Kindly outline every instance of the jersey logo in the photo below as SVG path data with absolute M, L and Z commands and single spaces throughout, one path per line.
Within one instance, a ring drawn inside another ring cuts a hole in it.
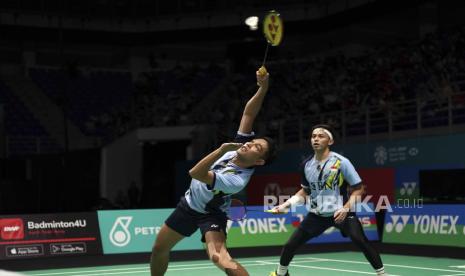
M 337 161 L 331 166 L 330 171 L 327 176 L 326 178 L 325 185 L 325 189 L 331 190 L 334 189 L 339 186 L 338 183 L 339 170 L 341 166 L 341 160 L 337 159 Z
M 237 171 L 233 169 L 230 169 L 225 171 L 224 170 L 223 174 L 232 174 L 237 175 L 241 173 L 240 171 Z

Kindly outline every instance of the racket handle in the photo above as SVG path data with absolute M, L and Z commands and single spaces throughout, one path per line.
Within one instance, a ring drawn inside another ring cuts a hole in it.
M 276 214 L 286 214 L 290 211 L 289 210 L 281 211 L 271 209 L 269 210 L 264 211 L 267 213 Z
M 260 76 L 265 76 L 267 73 L 267 69 L 263 66 L 261 66 L 258 70 Z

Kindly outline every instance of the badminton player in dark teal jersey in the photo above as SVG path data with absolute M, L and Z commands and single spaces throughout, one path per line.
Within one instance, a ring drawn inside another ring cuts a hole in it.
M 331 226 L 338 228 L 344 235 L 349 237 L 362 251 L 378 275 L 385 275 L 383 264 L 379 254 L 369 243 L 364 233 L 360 222 L 354 213 L 356 201 L 364 194 L 364 187 L 361 179 L 351 162 L 345 157 L 330 150 L 330 146 L 334 143 L 333 132 L 329 125 L 315 125 L 310 135 L 311 145 L 315 153 L 302 163 L 302 175 L 301 188 L 297 193 L 284 203 L 271 210 L 277 213 L 286 212 L 291 206 L 302 204 L 308 201 L 309 212 L 301 223 L 283 247 L 278 268 L 269 276 L 280 276 L 289 275 L 288 267 L 297 249 L 311 239 L 318 236 Z
M 254 167 L 269 163 L 275 154 L 275 146 L 273 140 L 267 137 L 257 138 L 252 130 L 253 123 L 261 107 L 268 90 L 269 74 L 260 70 L 256 72 L 258 89 L 245 106 L 237 135 L 232 143 L 225 143 L 198 162 L 189 172 L 192 179 L 190 187 L 173 212 L 165 222 L 158 234 L 152 250 L 151 263 L 151 276 L 163 276 L 167 269 L 171 249 L 182 239 L 190 236 L 200 228 L 202 236 L 202 241 L 206 243 L 207 254 L 213 263 L 228 275 L 248 275 L 247 271 L 229 255 L 226 246 L 226 236 L 227 214 L 231 199 L 231 195 L 244 189 L 254 171 Z

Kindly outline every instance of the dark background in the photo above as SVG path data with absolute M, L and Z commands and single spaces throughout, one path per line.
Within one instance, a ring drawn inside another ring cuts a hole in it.
M 261 31 L 251 31 L 243 22 L 247 16 L 256 15 L 262 18 L 270 8 L 280 11 L 285 23 L 285 37 L 280 47 L 270 49 L 267 65 L 271 75 L 271 92 L 255 125 L 261 133 L 276 137 L 284 150 L 299 147 L 309 125 L 290 136 L 292 123 L 277 127 L 282 120 L 296 123 L 304 117 L 318 115 L 321 122 L 333 123 L 344 142 L 392 139 L 394 131 L 404 131 L 402 137 L 419 137 L 442 133 L 446 125 L 450 133 L 463 133 L 463 92 L 460 81 L 465 74 L 464 1 L 277 1 L 209 1 L 205 0 L 175 1 L 79 1 L 24 0 L 0 2 L 0 99 L 1 107 L 0 212 L 5 214 L 24 213 L 88 211 L 97 209 L 174 207 L 177 201 L 176 190 L 176 163 L 199 158 L 233 135 L 238 124 L 243 105 L 255 90 L 254 72 L 260 65 L 266 44 Z M 211 130 L 198 133 L 191 141 L 183 138 L 163 141 L 137 141 L 142 150 L 141 181 L 127 186 L 116 198 L 106 198 L 101 192 L 102 149 L 120 138 L 141 128 L 154 128 L 208 125 Z M 360 116 L 344 126 L 331 112 L 364 107 L 388 121 L 386 113 L 399 114 L 392 121 L 408 123 L 367 126 Z M 435 171 L 420 174 L 425 187 L 421 195 L 431 197 L 427 183 L 435 177 L 456 179 L 455 174 Z M 408 101 L 426 101 L 409 116 L 397 111 Z M 47 117 L 38 114 L 45 106 L 33 107 L 35 102 L 49 101 L 52 107 Z M 457 200 L 446 195 L 463 183 L 456 182 L 440 196 L 449 203 Z M 455 111 L 458 119 L 431 120 L 444 113 Z M 459 109 L 443 109 L 449 96 Z M 423 125 L 409 121 L 424 115 Z M 418 128 L 429 128 L 429 133 L 418 135 Z

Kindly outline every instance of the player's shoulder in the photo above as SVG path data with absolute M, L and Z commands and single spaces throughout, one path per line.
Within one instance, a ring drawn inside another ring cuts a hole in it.
M 350 163 L 350 160 L 346 157 L 341 154 L 340 154 L 336 152 L 331 151 L 331 153 L 330 153 L 332 157 L 336 159 L 341 161 L 341 163 Z
M 307 163 L 308 163 L 313 159 L 314 155 L 315 154 L 311 154 L 303 158 L 302 162 L 300 163 L 300 167 L 303 168 L 305 167 Z

